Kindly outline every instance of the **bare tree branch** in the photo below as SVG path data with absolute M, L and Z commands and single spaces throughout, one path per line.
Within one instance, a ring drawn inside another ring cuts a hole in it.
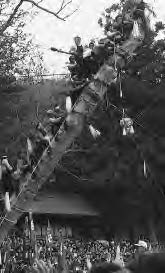
M 4 32 L 10 25 L 15 15 L 19 9 L 22 4 L 23 4 L 24 0 L 20 0 L 20 1 L 16 6 L 14 9 L 13 13 L 11 14 L 9 18 L 6 22 L 6 23 L 3 24 L 0 30 L 0 35 L 1 37 Z
M 58 15 L 58 14 L 50 10 L 39 5 L 35 2 L 32 0 L 23 0 L 24 2 L 28 2 L 40 9 L 48 13 L 53 15 L 59 19 L 64 21 L 64 19 L 59 16 Z
M 43 0 L 41 0 L 36 3 L 35 1 L 31 0 L 20 0 L 18 4 L 16 6 L 13 11 L 10 15 L 8 19 L 2 26 L 0 30 L 0 36 L 2 36 L 5 31 L 10 25 L 16 14 L 21 6 L 24 2 L 28 2 L 30 3 L 39 9 L 40 9 L 48 13 L 53 15 L 60 20 L 64 21 L 74 13 L 78 10 L 76 8 L 74 11 L 67 15 L 63 17 L 60 17 L 59 14 L 62 10 L 63 11 L 66 7 L 67 6 L 72 3 L 72 0 L 65 2 L 65 0 L 62 0 L 62 3 L 60 9 L 56 12 L 54 12 L 50 10 L 39 5 L 42 1 Z
M 65 21 L 65 19 L 69 17 L 75 12 L 77 11 L 77 9 L 75 10 L 70 14 L 68 14 L 68 15 L 64 17 L 60 17 L 59 14 L 62 10 L 72 2 L 72 0 L 66 3 L 65 2 L 64 0 L 62 2 L 60 9 L 56 12 L 54 12 L 50 10 L 39 5 L 39 4 L 32 0 L 23 0 L 24 2 L 28 2 L 40 9 L 48 13 L 53 15 L 59 19 L 63 21 Z
M 65 3 L 65 0 L 63 0 L 61 6 L 59 10 L 56 14 L 59 14 L 63 9 L 64 11 L 64 8 L 68 5 L 72 3 L 72 0 L 68 1 L 70 2 Z
M 67 15 L 63 18 L 65 20 L 69 17 L 73 15 L 78 9 L 77 7 L 74 11 Z

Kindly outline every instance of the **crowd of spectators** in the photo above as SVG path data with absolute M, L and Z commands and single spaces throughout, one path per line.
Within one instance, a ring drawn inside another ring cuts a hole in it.
M 35 266 L 34 258 L 44 262 L 47 266 L 51 265 L 54 270 L 58 271 L 60 265 L 60 261 L 59 257 L 63 257 L 65 261 L 65 265 L 68 272 L 87 272 L 90 267 L 99 263 L 110 262 L 114 262 L 116 259 L 118 248 L 120 249 L 120 256 L 125 264 L 129 263 L 134 257 L 136 245 L 127 240 L 123 240 L 119 242 L 112 240 L 109 242 L 105 240 L 92 240 L 84 238 L 80 239 L 74 238 L 61 238 L 63 237 L 56 238 L 52 238 L 51 242 L 52 243 L 48 242 L 46 235 L 45 237 L 36 238 L 32 240 L 24 235 L 18 235 L 14 234 L 9 237 L 5 240 L 1 249 L 1 269 L 6 268 L 10 270 L 5 272 L 16 272 L 13 270 L 20 270 L 23 268 L 27 268 L 31 266 Z M 143 248 L 149 249 L 149 245 L 141 240 Z

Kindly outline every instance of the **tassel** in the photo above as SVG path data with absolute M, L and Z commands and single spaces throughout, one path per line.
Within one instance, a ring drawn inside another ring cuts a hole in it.
M 38 129 L 40 133 L 44 136 L 48 133 L 47 132 L 43 125 L 39 122 L 37 125 L 36 129 Z
M 132 32 L 132 36 L 135 38 L 139 38 L 140 35 L 139 26 L 137 22 L 138 21 L 134 21 L 133 29 Z
M 60 248 L 60 256 L 64 255 L 63 254 L 63 243 L 61 241 Z
M 144 162 L 143 169 L 144 173 L 144 177 L 147 178 L 147 169 L 145 159 Z
M 100 131 L 96 130 L 92 125 L 89 125 L 89 129 L 91 134 L 95 139 L 99 136 L 101 135 Z
M 29 155 L 33 153 L 33 146 L 31 141 L 28 137 L 27 140 L 27 151 Z
M 123 136 L 126 136 L 127 134 L 125 127 L 123 129 Z
M 5 250 L 4 259 L 3 258 L 4 261 L 4 265 L 6 262 L 6 258 L 7 254 Z
M 134 134 L 135 132 L 133 126 L 131 126 L 130 129 L 130 134 Z
M 67 97 L 66 98 L 66 110 L 68 114 L 71 113 L 72 109 L 72 104 L 71 97 L 69 96 Z
M 9 195 L 9 192 L 6 192 L 5 195 L 5 207 L 8 212 L 12 211 L 11 210 L 10 201 Z
M 123 98 L 123 93 L 121 88 L 120 91 L 120 98 Z
M 2 179 L 2 165 L 0 165 L 0 182 Z
M 34 224 L 32 215 L 32 211 L 30 211 L 29 214 L 30 225 L 31 231 L 34 231 Z
M 47 135 L 43 138 L 49 143 L 49 146 L 51 146 L 51 136 Z

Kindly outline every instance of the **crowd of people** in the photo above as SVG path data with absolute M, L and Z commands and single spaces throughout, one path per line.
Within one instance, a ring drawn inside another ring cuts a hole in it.
M 4 272 L 22 272 L 19 270 L 30 268 L 36 266 L 35 258 L 44 262 L 46 266 L 50 265 L 57 272 L 62 265 L 68 272 L 86 272 L 92 268 L 92 266 L 102 263 L 110 263 L 114 262 L 119 265 L 128 264 L 141 253 L 141 254 L 147 251 L 152 252 L 150 244 L 142 240 L 135 244 L 132 243 L 128 240 L 115 241 L 115 240 L 108 241 L 104 240 L 96 240 L 84 238 L 78 239 L 73 237 L 69 238 L 58 237 L 48 240 L 47 236 L 33 239 L 33 240 L 24 233 L 14 233 L 5 240 L 1 248 L 0 263 L 1 269 L 8 268 L 9 271 Z
M 51 225 L 49 221 L 46 229 L 42 227 L 40 223 L 33 223 L 33 218 L 31 214 L 25 217 L 25 221 L 12 231 L 10 233 L 1 246 L 0 251 L 0 272 L 10 273 L 17 272 L 29 272 L 27 270 L 36 267 L 39 261 L 45 264 L 46 267 L 51 267 L 53 271 L 50 272 L 60 272 L 85 273 L 89 271 L 92 267 L 101 263 L 114 263 L 120 266 L 122 266 L 130 264 L 132 260 L 137 258 L 141 254 L 146 253 L 157 252 L 165 249 L 159 244 L 151 244 L 149 240 L 140 240 L 136 243 L 125 239 L 116 239 L 106 240 L 103 236 L 99 235 L 101 239 L 96 240 L 96 233 L 92 239 L 92 235 L 86 236 L 85 228 L 83 233 L 79 233 L 79 229 L 78 225 L 73 231 L 71 226 Z M 40 231 L 43 229 L 44 232 Z

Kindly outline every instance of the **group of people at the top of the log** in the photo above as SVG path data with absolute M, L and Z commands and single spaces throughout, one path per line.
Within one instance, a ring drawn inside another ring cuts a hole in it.
M 15 163 L 10 161 L 6 155 L 2 156 L 0 163 L 0 186 L 1 200 L 5 200 L 5 206 L 7 210 L 10 210 L 10 206 L 9 202 L 12 202 L 13 198 L 20 192 L 21 184 L 20 179 L 24 177 L 29 173 L 30 174 L 36 165 L 43 153 L 45 149 L 48 149 L 48 153 L 51 153 L 51 141 L 55 136 L 55 140 L 58 140 L 58 136 L 57 131 L 58 133 L 60 127 L 65 119 L 66 112 L 62 110 L 62 108 L 58 105 L 56 105 L 53 110 L 51 109 L 46 112 L 46 117 L 44 120 L 44 126 L 42 123 L 38 122 L 35 129 L 34 133 L 29 134 L 27 141 L 27 146 L 24 151 L 22 151 L 17 155 L 17 159 Z M 0 208 L 3 212 L 3 203 L 2 201 Z
M 134 10 L 128 9 L 125 13 L 117 15 L 113 22 L 110 21 L 106 23 L 105 27 L 105 31 L 106 37 L 98 41 L 98 44 L 96 44 L 95 40 L 91 40 L 88 46 L 82 46 L 81 41 L 81 37 L 77 36 L 74 39 L 75 46 L 70 49 L 70 54 L 68 68 L 71 74 L 72 81 L 80 81 L 84 79 L 91 79 L 92 75 L 94 75 L 98 70 L 98 69 L 103 63 L 105 59 L 99 58 L 100 53 L 101 54 L 108 57 L 114 55 L 115 49 L 119 48 L 124 41 L 128 40 L 132 32 L 135 22 L 139 26 L 139 30 L 141 25 L 145 23 L 145 17 L 144 12 L 145 8 L 145 4 L 142 0 Z M 125 55 L 125 53 L 120 50 L 117 50 L 118 54 Z M 104 53 L 100 50 L 104 48 Z

